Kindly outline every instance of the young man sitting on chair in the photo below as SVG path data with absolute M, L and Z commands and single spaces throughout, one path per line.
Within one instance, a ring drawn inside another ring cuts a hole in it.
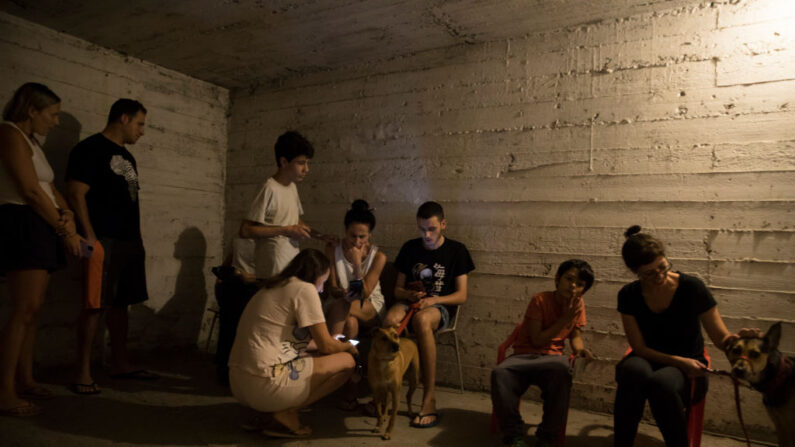
M 583 260 L 571 259 L 560 264 L 555 277 L 556 290 L 536 293 L 528 305 L 519 334 L 513 346 L 514 354 L 498 365 L 491 373 L 491 391 L 494 410 L 499 422 L 504 444 L 520 447 L 529 445 L 524 440 L 524 424 L 519 411 L 519 400 L 529 386 L 535 384 L 541 388 L 543 403 L 543 416 L 536 433 L 538 447 L 554 445 L 565 429 L 572 378 L 567 357 L 563 356 L 564 342 L 568 337 L 574 355 L 593 359 L 593 354 L 585 348 L 581 335 L 581 329 L 586 323 L 583 294 L 593 285 L 594 275 L 591 266 Z
M 420 412 L 411 422 L 411 427 L 422 428 L 434 427 L 439 421 L 439 415 L 436 409 L 435 394 L 436 349 L 434 332 L 449 327 L 454 320 L 457 306 L 464 303 L 467 297 L 467 274 L 475 269 L 470 255 L 464 244 L 445 237 L 442 233 L 447 224 L 441 205 L 435 202 L 426 202 L 419 207 L 416 218 L 421 237 L 407 242 L 403 245 L 395 261 L 398 272 L 394 293 L 397 302 L 388 312 L 384 320 L 384 327 L 400 324 L 409 311 L 412 304 L 417 303 L 419 307 L 407 327 L 416 335 L 420 355 L 423 386 L 423 400 Z

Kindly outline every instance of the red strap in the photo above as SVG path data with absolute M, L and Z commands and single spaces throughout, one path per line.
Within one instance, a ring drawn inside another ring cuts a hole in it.
M 743 420 L 740 403 L 739 384 L 736 378 L 732 377 L 732 379 L 734 386 L 734 390 L 736 405 L 737 412 L 739 421 L 741 425 L 746 441 L 747 446 L 750 447 L 751 445 L 749 436 L 745 425 Z
M 413 315 L 419 308 L 419 302 L 415 302 L 410 306 L 408 311 L 406 315 L 397 329 L 398 337 L 406 327 L 411 319 Z

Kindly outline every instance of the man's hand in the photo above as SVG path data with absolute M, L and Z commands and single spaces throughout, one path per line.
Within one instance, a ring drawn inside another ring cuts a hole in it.
M 417 302 L 424 298 L 426 295 L 425 291 L 407 290 L 408 296 L 408 301 L 412 303 Z
M 418 300 L 418 310 L 422 310 L 428 307 L 434 306 L 436 304 L 435 303 L 432 297 L 426 297 Z
M 299 224 L 288 226 L 283 227 L 284 229 L 285 235 L 291 239 L 298 240 L 310 239 L 310 227 L 304 224 L 299 223 Z

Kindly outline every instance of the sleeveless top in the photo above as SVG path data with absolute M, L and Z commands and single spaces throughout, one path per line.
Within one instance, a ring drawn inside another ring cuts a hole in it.
M 347 290 L 349 283 L 353 279 L 353 266 L 344 256 L 342 246 L 342 242 L 335 248 L 335 266 L 340 283 L 340 287 Z M 368 272 L 373 262 L 378 251 L 378 247 L 372 244 L 370 252 L 362 262 L 362 270 L 365 275 Z M 383 302 L 384 298 L 381 289 L 379 280 L 368 298 L 375 302 Z
M 12 122 L 4 121 L 2 124 L 10 126 L 17 130 L 22 134 L 32 151 L 32 161 L 40 186 L 45 193 L 51 200 L 54 206 L 58 208 L 51 185 L 54 179 L 54 173 L 44 153 L 36 140 L 30 138 Z M 15 184 L 6 167 L 0 169 L 0 205 L 7 204 L 27 205 L 23 198 L 19 193 Z

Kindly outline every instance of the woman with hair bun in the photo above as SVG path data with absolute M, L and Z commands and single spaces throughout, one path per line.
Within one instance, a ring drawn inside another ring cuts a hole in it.
M 329 327 L 332 334 L 343 334 L 351 339 L 358 335 L 360 324 L 368 326 L 377 326 L 386 311 L 384 296 L 381 291 L 379 279 L 386 262 L 386 255 L 372 243 L 371 238 L 376 221 L 369 204 L 364 200 L 358 199 L 353 202 L 344 219 L 345 236 L 339 243 L 326 245 L 326 253 L 332 261 L 331 272 L 329 279 L 329 291 L 334 300 L 329 311 Z
M 718 311 L 716 302 L 706 285 L 698 278 L 675 270 L 666 255 L 664 244 L 652 235 L 640 232 L 641 228 L 636 225 L 626 229 L 622 257 L 627 266 L 639 279 L 624 286 L 618 293 L 618 308 L 632 352 L 616 365 L 617 388 L 614 415 L 615 447 L 628 447 L 633 445 L 646 400 L 668 447 L 688 446 L 685 410 L 691 398 L 691 378 L 695 378 L 694 404 L 704 398 L 707 386 L 705 374 L 708 368 L 704 353 L 704 341 L 701 330 L 702 326 L 716 346 L 722 347 L 735 336 L 729 333 Z

